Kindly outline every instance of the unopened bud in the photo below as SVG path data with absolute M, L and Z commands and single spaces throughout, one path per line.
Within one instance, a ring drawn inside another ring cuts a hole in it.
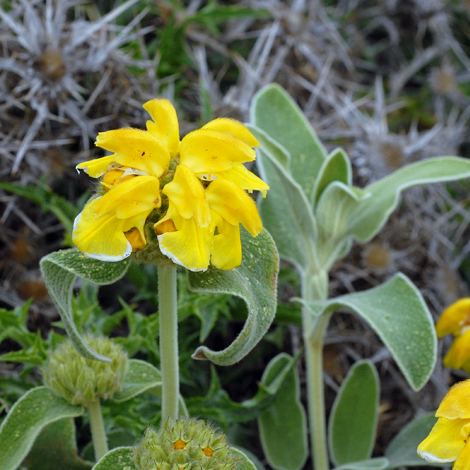
M 57 394 L 72 404 L 86 406 L 100 398 L 111 398 L 117 391 L 121 390 L 123 379 L 127 371 L 128 363 L 127 353 L 117 344 L 106 338 L 87 337 L 86 341 L 98 353 L 111 359 L 111 363 L 86 359 L 79 354 L 70 340 L 64 341 L 50 357 L 42 372 L 45 385 Z

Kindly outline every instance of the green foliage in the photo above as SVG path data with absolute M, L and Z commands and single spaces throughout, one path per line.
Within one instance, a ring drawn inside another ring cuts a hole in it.
M 279 85 L 269 85 L 261 90 L 253 99 L 251 111 L 251 122 L 275 140 L 290 156 L 288 169 L 293 178 L 300 186 L 305 193 L 306 197 L 310 200 L 316 178 L 326 157 L 326 152 L 313 129 L 299 108 L 289 95 Z
M 161 373 L 153 366 L 147 362 L 135 359 L 131 359 L 129 362 L 129 367 L 121 390 L 114 395 L 113 400 L 119 402 L 128 400 L 154 387 L 161 387 Z
M 422 388 L 427 381 L 434 367 L 437 353 L 437 339 L 432 318 L 420 293 L 407 277 L 402 274 L 398 274 L 384 284 L 372 289 L 361 292 L 344 295 L 325 301 L 308 302 L 307 304 L 314 316 L 322 315 L 344 308 L 351 310 L 364 318 L 375 331 L 388 348 L 411 387 L 415 390 Z
M 28 392 L 19 400 L 15 404 L 0 427 L 0 470 L 15 470 L 20 464 L 31 448 L 37 436 L 45 426 L 60 419 L 80 416 L 83 412 L 83 407 L 71 405 L 63 399 L 54 395 L 47 387 L 37 387 Z
M 247 455 L 238 448 L 232 448 L 231 451 L 232 454 L 237 461 L 237 470 L 256 470 L 256 468 L 255 464 L 251 461 Z
M 372 458 L 374 459 L 369 459 L 357 462 L 348 463 L 335 468 L 334 470 L 385 470 L 388 466 L 388 458 Z
M 351 294 L 328 300 L 328 272 L 339 259 L 348 253 L 354 240 L 365 243 L 371 240 L 382 228 L 399 203 L 401 192 L 410 187 L 424 184 L 451 181 L 470 177 L 470 162 L 466 159 L 455 157 L 432 158 L 408 165 L 363 189 L 352 186 L 351 165 L 345 152 L 339 149 L 327 155 L 316 134 L 299 108 L 284 90 L 277 85 L 269 85 L 258 92 L 252 103 L 250 128 L 260 143 L 258 151 L 258 164 L 262 178 L 270 185 L 266 199 L 259 198 L 259 210 L 265 227 L 272 234 L 282 259 L 291 262 L 300 274 L 303 311 L 303 324 L 308 364 L 307 375 L 314 467 L 327 468 L 328 456 L 324 444 L 323 395 L 321 389 L 321 339 L 324 334 L 330 314 L 340 308 L 346 308 L 357 313 L 367 321 L 389 349 L 408 382 L 414 390 L 420 389 L 427 381 L 434 367 L 437 342 L 432 319 L 420 294 L 407 278 L 399 274 L 385 284 L 368 291 Z M 377 396 L 364 397 L 365 423 L 344 411 L 349 409 L 352 393 L 357 373 L 353 372 L 341 392 L 332 418 L 330 440 L 333 459 L 342 469 L 387 468 L 388 459 L 369 459 L 375 429 Z M 334 424 L 347 420 L 355 424 L 350 426 Z M 368 430 L 354 431 L 354 426 L 365 426 Z M 362 436 L 363 440 L 354 441 L 354 434 Z M 372 390 L 376 381 L 369 377 Z
M 220 314 L 229 317 L 233 298 L 230 294 L 203 294 L 196 292 L 192 292 L 189 288 L 187 276 L 180 276 L 178 283 L 178 313 L 179 321 L 181 321 L 189 315 L 193 315 L 199 319 L 201 323 L 199 335 L 199 340 L 201 343 L 205 341 L 214 327 Z
M 345 255 L 349 250 L 352 239 L 365 243 L 378 233 L 398 205 L 401 192 L 410 187 L 424 184 L 450 181 L 470 177 L 470 161 L 456 157 L 431 158 L 404 167 L 363 189 L 352 186 L 350 164 L 346 155 L 340 148 L 327 156 L 314 131 L 298 107 L 285 91 L 277 85 L 270 85 L 259 91 L 252 103 L 250 128 L 260 142 L 258 165 L 262 176 L 271 189 L 266 198 L 258 201 L 265 228 L 270 231 L 279 249 L 281 257 L 293 263 L 299 271 L 312 270 L 329 270 L 337 259 Z
M 92 470 L 138 470 L 134 462 L 134 447 L 119 447 L 112 450 L 103 456 L 100 461 L 96 463 Z
M 265 230 L 254 239 L 243 228 L 241 232 L 242 248 L 242 264 L 238 267 L 227 271 L 219 270 L 210 266 L 206 272 L 202 273 L 188 272 L 189 286 L 192 291 L 204 293 L 223 293 L 230 294 L 240 297 L 246 302 L 248 309 L 248 318 L 242 331 L 232 344 L 222 351 L 215 352 L 204 346 L 198 348 L 192 357 L 196 359 L 208 359 L 219 365 L 230 365 L 236 363 L 252 350 L 266 332 L 274 317 L 276 309 L 276 287 L 279 262 L 277 252 L 271 237 Z
M 347 234 L 364 243 L 372 239 L 381 229 L 399 203 L 399 196 L 402 191 L 413 186 L 441 182 L 451 181 L 470 177 L 470 161 L 457 157 L 432 158 L 411 164 L 398 170 L 386 177 L 368 186 L 364 189 L 370 196 L 363 199 L 352 211 L 349 217 Z
M 73 320 L 72 308 L 73 286 L 77 276 L 100 285 L 110 284 L 124 276 L 129 265 L 129 260 L 112 263 L 86 258 L 76 249 L 71 249 L 52 253 L 41 259 L 40 266 L 45 283 L 50 295 L 56 304 L 69 337 L 79 352 L 88 359 L 93 359 L 108 362 L 107 358 L 93 351 L 84 341 L 77 329 Z
M 30 371 L 33 366 L 40 366 L 47 358 L 47 350 L 55 347 L 62 342 L 63 337 L 52 331 L 45 342 L 42 337 L 40 332 L 30 332 L 26 325 L 27 317 L 31 301 L 24 303 L 22 307 L 16 307 L 12 312 L 5 309 L 0 309 L 0 343 L 7 339 L 11 339 L 17 342 L 23 348 L 19 351 L 14 351 L 0 355 L 0 361 L 5 362 L 20 362 L 27 366 L 24 374 Z
M 258 158 L 258 165 L 263 179 L 268 182 L 270 189 L 267 197 L 258 201 L 260 214 L 263 220 L 263 224 L 273 237 L 281 258 L 291 262 L 301 271 L 306 270 L 309 263 L 316 264 L 316 254 L 314 250 L 314 244 L 316 231 L 316 222 L 307 198 L 301 187 L 285 169 L 278 160 L 270 154 L 266 153 L 265 158 Z M 254 127 L 250 128 L 258 139 L 261 135 Z M 260 151 L 260 156 L 264 155 Z
M 312 203 L 315 205 L 323 192 L 330 184 L 336 181 L 344 184 L 350 186 L 352 182 L 352 170 L 350 160 L 342 148 L 336 149 L 328 155 L 320 168 L 319 173 L 315 181 L 314 189 L 312 195 Z
M 214 367 L 211 368 L 211 384 L 208 393 L 202 397 L 189 397 L 185 400 L 190 416 L 199 416 L 208 419 L 215 419 L 224 429 L 228 429 L 235 423 L 246 422 L 257 418 L 259 414 L 274 404 L 282 392 L 282 388 L 285 382 L 290 382 L 296 360 L 291 358 L 288 361 L 282 360 L 278 362 L 276 370 L 277 374 L 275 378 L 269 382 L 263 381 L 258 384 L 258 390 L 254 397 L 241 403 L 234 402 L 229 396 L 226 391 L 222 389 L 220 381 Z
M 76 432 L 76 428 L 74 422 L 71 418 L 66 418 L 55 421 L 45 426 L 35 441 L 31 449 L 24 462 L 27 468 L 38 470 L 90 470 L 93 466 L 92 462 L 86 461 L 81 458 L 77 455 Z
M 340 465 L 365 460 L 371 457 L 374 444 L 378 418 L 378 404 L 380 392 L 380 385 L 377 372 L 373 364 L 367 361 L 355 362 L 344 380 L 334 402 L 329 421 L 329 445 L 331 458 L 335 465 Z
M 300 400 L 299 378 L 296 370 L 293 366 L 283 380 L 276 398 L 271 405 L 259 414 L 258 423 L 264 453 L 271 467 L 280 470 L 299 470 L 303 467 L 308 456 L 307 429 L 305 412 Z M 285 367 L 295 361 L 291 356 L 282 353 L 270 361 L 263 375 L 262 382 L 263 386 L 268 388 L 278 380 Z
M 431 464 L 420 457 L 417 453 L 417 447 L 429 434 L 438 419 L 432 414 L 427 414 L 414 420 L 403 428 L 397 436 L 392 441 L 389 445 L 385 453 L 385 457 L 387 457 L 389 461 L 388 469 L 404 467 L 425 466 L 430 466 Z M 442 464 L 435 464 L 432 466 L 448 466 L 448 463 Z

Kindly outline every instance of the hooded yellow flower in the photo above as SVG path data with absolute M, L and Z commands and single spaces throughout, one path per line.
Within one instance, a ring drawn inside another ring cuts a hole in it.
M 442 314 L 436 325 L 436 331 L 439 338 L 448 334 L 452 334 L 456 337 L 452 345 L 444 359 L 443 364 L 447 367 L 457 369 L 462 369 L 470 373 L 470 298 L 465 298 L 459 300 L 448 307 Z
M 453 470 L 466 470 L 470 469 L 470 444 L 467 445 L 470 435 L 470 379 L 457 384 L 452 387 L 444 398 L 436 413 L 436 417 L 439 418 L 429 435 L 418 447 L 418 454 L 423 458 L 429 462 L 436 463 L 455 462 L 453 466 Z
M 163 208 L 168 207 L 166 214 L 161 208 L 160 219 L 155 225 L 160 251 L 176 263 L 194 271 L 204 271 L 210 263 L 221 269 L 231 269 L 241 263 L 240 223 L 255 237 L 262 231 L 262 225 L 255 204 L 245 191 L 261 190 L 265 196 L 268 186 L 242 164 L 255 160 L 254 148 L 259 143 L 244 125 L 232 119 L 220 118 L 189 134 L 180 141 L 177 115 L 171 103 L 164 99 L 155 99 L 143 104 L 152 119 L 146 122 L 147 131 L 128 128 L 99 133 L 96 145 L 111 152 L 109 156 L 83 163 L 77 166 L 94 178 L 102 177 L 101 184 L 103 195 L 90 201 L 75 222 L 73 239 L 79 249 L 87 256 L 107 261 L 116 261 L 129 256 L 132 251 L 142 250 L 147 244 L 143 227 L 150 212 L 161 207 L 160 184 L 164 198 Z

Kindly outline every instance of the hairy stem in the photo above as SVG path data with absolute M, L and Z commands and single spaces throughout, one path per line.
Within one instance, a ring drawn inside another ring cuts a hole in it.
M 312 453 L 315 470 L 329 470 L 329 462 L 326 435 L 326 422 L 324 400 L 323 367 L 323 338 L 329 322 L 330 315 L 323 315 L 314 319 L 307 308 L 302 307 L 304 339 L 306 356 L 307 371 L 308 410 Z M 302 281 L 302 297 L 305 301 L 326 300 L 328 293 L 328 276 L 325 271 L 311 275 L 304 275 Z
M 100 400 L 98 397 L 96 400 L 88 405 L 87 408 L 89 415 L 90 424 L 92 439 L 93 444 L 95 453 L 95 458 L 98 463 L 102 456 L 108 452 L 108 448 L 107 439 L 105 432 L 102 414 L 101 409 Z
M 158 265 L 159 306 L 160 322 L 160 352 L 162 383 L 162 422 L 164 422 L 169 418 L 174 419 L 178 419 L 179 379 L 178 344 L 177 329 L 178 325 L 177 310 L 177 270 L 176 266 L 169 266 Z

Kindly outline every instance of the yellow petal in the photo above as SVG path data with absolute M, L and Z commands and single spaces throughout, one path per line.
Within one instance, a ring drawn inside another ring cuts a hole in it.
M 241 163 L 254 160 L 256 155 L 255 151 L 249 146 L 231 135 L 216 131 L 200 129 L 192 132 L 184 137 L 180 145 L 180 162 L 190 168 L 197 176 L 204 175 L 209 175 L 207 179 L 214 179 L 209 176 L 215 172 L 224 171 L 230 169 L 234 163 Z
M 146 241 L 144 237 L 142 235 L 138 228 L 134 227 L 136 228 L 133 228 L 129 231 L 124 234 L 126 238 L 132 246 L 132 250 L 133 252 L 138 251 L 144 249 L 146 245 Z
M 176 112 L 171 102 L 165 99 L 153 99 L 143 105 L 144 109 L 149 113 L 153 121 L 147 121 L 147 130 L 161 140 L 166 145 L 170 152 L 172 157 L 177 156 L 179 145 L 179 126 Z
M 110 213 L 114 213 L 118 219 L 128 219 L 142 212 L 150 212 L 161 204 L 159 185 L 159 180 L 152 176 L 138 176 L 118 184 L 102 196 L 95 205 L 94 211 L 99 218 Z
M 461 418 L 462 419 L 470 419 L 470 378 L 453 386 L 449 391 L 442 401 L 436 413 L 436 416 L 451 419 Z
M 246 144 L 251 147 L 256 147 L 260 145 L 258 141 L 248 129 L 248 128 L 238 121 L 233 119 L 227 118 L 218 118 L 208 123 L 201 128 L 206 129 L 227 133 L 240 140 Z
M 443 361 L 444 366 L 451 368 L 457 369 L 461 369 L 464 364 L 465 363 L 470 360 L 470 330 L 468 330 L 462 335 L 457 337 L 452 344 Z
M 214 221 L 218 229 L 218 234 L 214 236 L 213 240 L 211 256 L 211 264 L 219 269 L 226 270 L 232 269 L 240 265 L 242 261 L 242 248 L 241 244 L 239 224 L 233 225 L 225 221 L 219 216 L 214 213 L 213 218 L 217 219 Z
M 198 226 L 203 227 L 208 227 L 210 223 L 210 211 L 207 203 L 204 189 L 202 184 L 190 170 L 185 165 L 179 164 L 176 170 L 174 178 L 171 182 L 165 185 L 162 192 L 168 196 L 170 205 L 183 217 L 187 219 L 194 218 Z
M 159 182 L 157 178 L 150 176 L 139 176 L 114 186 L 102 196 L 92 200 L 87 204 L 82 212 L 75 220 L 72 238 L 77 247 L 85 256 L 106 261 L 117 261 L 128 257 L 132 251 L 132 245 L 126 237 L 124 233 L 135 227 L 144 241 L 145 237 L 143 228 L 145 221 L 152 210 L 160 204 L 159 188 Z
M 81 214 L 75 219 L 72 239 L 79 250 L 87 257 L 97 259 L 104 261 L 118 261 L 127 258 L 132 252 L 132 247 L 123 232 L 123 225 L 124 221 L 116 218 L 114 214 L 107 214 L 102 217 L 97 217 L 93 207 L 99 202 L 100 198 L 96 198 L 87 204 Z
M 159 139 L 149 132 L 137 129 L 129 128 L 123 128 L 99 133 L 95 145 L 115 153 L 114 154 L 112 161 L 127 167 L 135 168 L 158 178 L 166 172 L 170 161 L 170 153 L 166 145 Z
M 158 235 L 160 249 L 164 255 L 168 256 L 173 262 L 182 266 L 192 271 L 205 271 L 209 265 L 210 255 L 212 240 L 212 232 L 210 227 L 201 228 L 196 222 L 194 218 L 187 219 L 176 215 L 171 219 L 178 230 L 174 232 L 167 232 L 162 235 Z
M 213 173 L 214 179 L 225 179 L 235 184 L 241 188 L 250 192 L 254 190 L 262 191 L 264 198 L 266 195 L 266 191 L 269 190 L 269 186 L 257 176 L 248 170 L 242 163 L 238 164 L 234 164 L 233 167 L 225 171 Z
M 451 462 L 457 459 L 466 444 L 461 433 L 462 428 L 470 420 L 463 420 L 459 419 L 449 420 L 445 418 L 440 418 L 434 426 L 429 435 L 418 447 L 418 454 L 423 458 L 429 462 L 435 463 L 440 462 Z
M 459 335 L 462 328 L 466 326 L 470 326 L 470 298 L 463 298 L 450 305 L 441 315 L 436 325 L 436 330 L 438 337 L 441 337 L 450 334 Z
M 234 226 L 240 223 L 255 237 L 262 231 L 262 223 L 257 210 L 255 202 L 241 189 L 235 184 L 225 180 L 214 180 L 206 189 L 206 197 L 212 212 L 215 211 L 225 220 Z
M 76 166 L 76 170 L 84 170 L 90 177 L 97 178 L 104 174 L 108 170 L 109 166 L 114 160 L 114 155 L 104 157 L 84 162 Z
M 453 470 L 466 470 L 470 469 L 470 445 L 466 444 L 464 447 L 458 458 L 455 462 L 453 466 Z

